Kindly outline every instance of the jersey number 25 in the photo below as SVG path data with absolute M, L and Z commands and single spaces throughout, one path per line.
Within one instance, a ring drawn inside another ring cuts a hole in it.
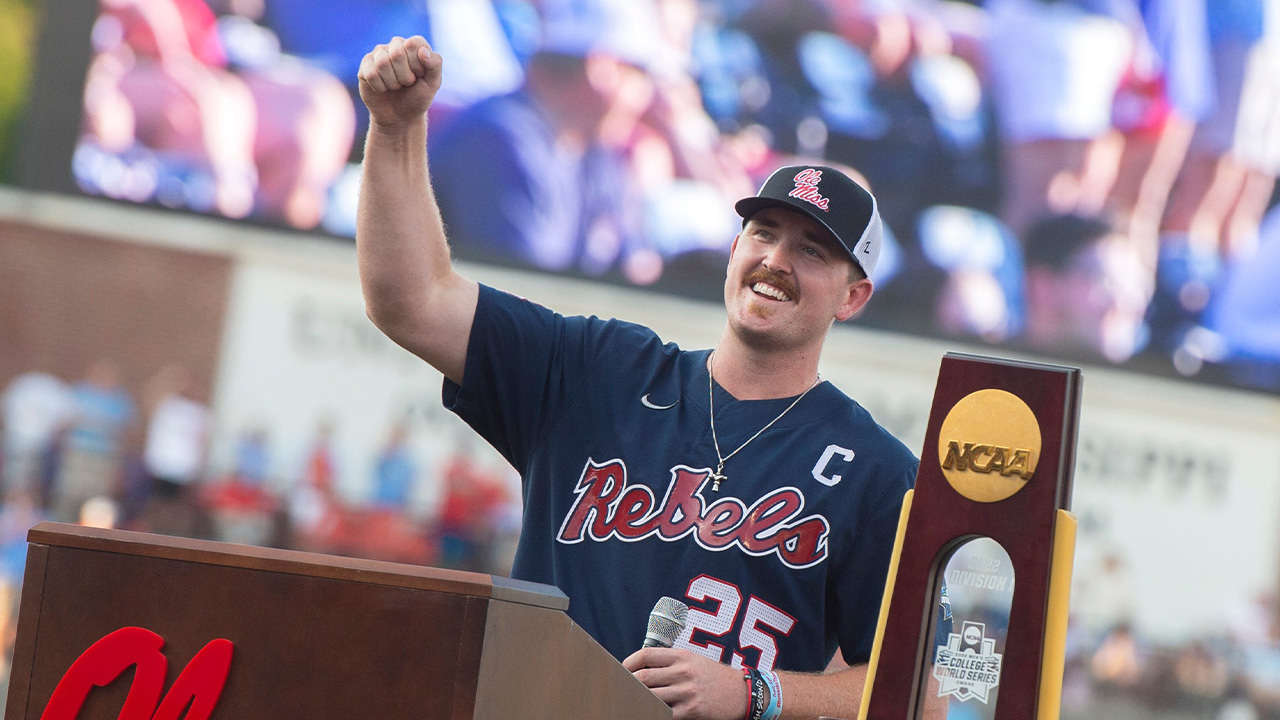
M 749 596 L 739 624 L 738 616 L 743 604 L 742 593 L 736 586 L 706 575 L 700 575 L 692 581 L 686 594 L 689 599 L 698 602 L 713 601 L 716 605 L 714 613 L 694 607 L 690 607 L 684 629 L 673 646 L 693 651 L 719 662 L 724 662 L 725 646 L 708 641 L 704 643 L 695 642 L 694 632 L 714 638 L 722 638 L 731 632 L 735 626 L 739 627 L 737 649 L 754 648 L 760 652 L 756 667 L 760 670 L 772 670 L 776 664 L 778 651 L 775 636 L 787 636 L 796 623 L 795 618 L 755 596 Z M 728 661 L 733 668 L 741 669 L 746 658 L 735 649 Z

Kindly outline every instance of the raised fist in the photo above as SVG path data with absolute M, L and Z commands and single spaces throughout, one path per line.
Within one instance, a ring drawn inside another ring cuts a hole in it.
M 430 106 L 441 84 L 443 58 L 433 50 L 422 36 L 407 38 L 396 37 L 387 43 L 378 45 L 362 59 L 358 74 L 360 95 L 368 108 L 374 123 L 384 125 L 401 124 L 419 120 Z

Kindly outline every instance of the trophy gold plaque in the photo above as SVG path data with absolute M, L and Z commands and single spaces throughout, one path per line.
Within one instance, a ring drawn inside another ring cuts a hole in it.
M 858 720 L 915 720 L 942 693 L 970 693 L 986 703 L 989 690 L 999 689 L 993 720 L 1050 720 L 1059 717 L 1067 613 L 1076 524 L 1069 510 L 1081 382 L 1079 368 L 949 353 L 942 360 L 915 488 L 905 496 Z M 982 624 L 956 617 L 949 647 L 935 643 L 937 597 L 943 597 L 942 576 L 948 558 L 966 542 L 983 536 L 1001 544 L 1016 575 L 1002 654 L 996 654 Z M 929 680 L 942 678 L 941 690 Z

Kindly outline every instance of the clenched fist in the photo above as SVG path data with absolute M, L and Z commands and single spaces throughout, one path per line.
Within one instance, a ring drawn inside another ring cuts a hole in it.
M 419 121 L 425 114 L 441 85 L 443 60 L 441 55 L 433 50 L 422 36 L 407 38 L 395 37 L 388 43 L 378 45 L 362 59 L 358 74 L 360 95 L 371 113 L 372 123 L 387 126 Z

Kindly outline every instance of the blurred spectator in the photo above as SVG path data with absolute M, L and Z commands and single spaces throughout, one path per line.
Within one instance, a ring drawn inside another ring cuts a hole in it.
M 252 155 L 257 116 L 251 93 L 241 79 L 226 69 L 227 57 L 217 33 L 216 19 L 203 0 L 102 0 L 102 13 L 93 32 L 96 53 L 90 68 L 85 91 L 86 130 L 93 144 L 79 154 L 77 178 L 86 189 L 136 201 L 156 199 L 169 204 L 241 218 L 251 213 L 257 178 Z M 137 159 L 130 172 L 113 174 L 92 169 L 111 164 L 111 157 Z
M 1114 628 L 1108 633 L 1092 656 L 1090 666 L 1095 681 L 1101 684 L 1113 688 L 1131 690 L 1137 687 L 1143 678 L 1144 668 L 1144 657 L 1129 625 L 1123 624 Z
M 0 677 L 7 677 L 10 667 L 22 584 L 28 548 L 27 537 L 28 530 L 37 523 L 49 519 L 39 507 L 29 489 L 11 487 L 6 489 L 3 504 L 0 508 L 0 644 Z
M 409 512 L 420 478 L 420 466 L 409 443 L 410 429 L 408 418 L 399 418 L 391 424 L 387 437 L 374 462 L 371 505 L 366 511 L 346 510 L 344 520 L 350 539 L 351 553 L 361 556 L 409 563 L 430 564 L 437 562 L 438 548 L 421 522 Z
M 285 543 L 285 539 L 278 536 L 284 525 L 280 516 L 281 503 L 270 491 L 270 461 L 267 430 L 260 426 L 251 426 L 240 433 L 235 442 L 232 468 L 226 476 L 217 481 L 202 483 L 200 505 L 208 513 L 215 538 L 222 541 L 254 545 L 277 545 Z
M 1250 701 L 1258 710 L 1262 718 L 1268 719 L 1280 717 L 1280 636 L 1273 623 L 1265 642 L 1253 644 L 1243 647 L 1244 661 L 1241 675 L 1244 689 Z
M 633 284 L 649 284 L 657 279 L 667 263 L 689 252 L 717 251 L 722 261 L 739 221 L 728 209 L 736 199 L 754 193 L 754 184 L 736 138 L 726 140 L 705 107 L 701 91 L 694 77 L 695 41 L 700 29 L 699 7 L 695 0 L 655 0 L 659 47 L 649 64 L 647 78 L 653 87 L 651 103 L 631 103 L 629 112 L 602 123 L 601 143 L 616 147 L 625 154 L 643 206 L 642 231 L 647 243 L 624 252 L 622 274 Z M 724 208 L 724 212 L 709 212 L 709 208 Z
M 760 0 L 747 5 L 747 10 L 734 20 L 734 26 L 742 30 L 752 44 L 759 66 L 757 98 L 748 98 L 756 107 L 750 118 L 767 129 L 771 147 L 781 153 L 822 156 L 827 135 L 821 120 L 821 94 L 806 71 L 799 49 L 802 39 L 812 33 L 824 32 L 830 34 L 834 27 L 832 15 L 819 0 Z
M 478 258 L 520 263 L 551 270 L 584 270 L 598 274 L 635 246 L 640 204 L 625 155 L 616 147 L 600 142 L 606 123 L 613 124 L 606 135 L 625 135 L 653 98 L 653 85 L 643 67 L 656 52 L 656 29 L 651 0 L 547 0 L 541 4 L 543 35 L 539 51 L 531 58 L 521 90 L 482 101 L 460 113 L 430 139 L 437 197 L 454 246 Z
M 304 549 L 325 552 L 333 551 L 331 541 L 342 529 L 342 508 L 336 497 L 337 471 L 333 446 L 334 424 L 329 418 L 321 418 L 317 423 L 314 434 L 305 452 L 301 472 L 290 489 L 287 502 L 287 515 L 294 542 Z
M 1194 340 L 1204 312 L 1218 288 L 1224 259 L 1235 253 L 1249 254 L 1256 247 L 1258 226 L 1271 200 L 1280 158 L 1280 27 L 1274 4 L 1267 0 L 1218 0 L 1207 5 L 1216 99 L 1215 110 L 1197 126 L 1183 168 L 1176 182 L 1162 223 L 1157 291 L 1152 310 L 1152 329 L 1160 349 L 1176 351 L 1188 339 Z
M 1238 606 L 1227 609 L 1227 630 L 1232 641 L 1240 647 L 1265 645 L 1280 628 L 1280 607 L 1277 606 L 1275 589 L 1268 588 L 1256 592 L 1245 600 Z
M 312 65 L 354 86 L 361 58 L 368 48 L 393 36 L 425 35 L 435 49 L 451 60 L 450 77 L 458 87 L 442 87 L 438 102 L 450 108 L 464 107 L 487 97 L 512 91 L 520 82 L 522 71 L 510 37 L 522 29 L 513 25 L 522 15 L 524 0 L 467 0 L 463 2 L 426 2 L 371 0 L 270 0 L 264 10 L 264 19 L 278 33 L 282 51 L 305 59 Z M 361 105 L 362 125 L 367 121 L 367 114 Z
M 635 285 L 657 282 L 668 259 L 711 248 L 724 255 L 737 224 L 732 212 L 707 214 L 705 207 L 720 207 L 752 190 L 752 183 L 738 156 L 725 145 L 688 70 L 698 6 L 687 0 L 600 0 L 548 0 L 540 4 L 542 31 L 540 47 L 530 60 L 522 87 L 516 93 L 484 100 L 449 120 L 430 138 L 437 195 L 456 246 L 471 256 L 597 276 L 614 274 Z
M 396 422 L 391 429 L 387 440 L 377 458 L 374 470 L 373 499 L 374 505 L 381 508 L 405 511 L 409 506 L 419 472 L 419 467 L 408 444 L 408 424 L 402 420 Z
M 277 32 L 260 24 L 266 8 L 257 2 L 228 2 L 217 23 L 218 37 L 227 52 L 228 68 L 244 81 L 255 103 L 257 118 L 252 157 L 259 176 L 254 213 L 261 217 L 283 221 L 293 227 L 307 229 L 317 227 L 327 210 L 330 188 L 345 168 L 354 140 L 357 110 L 348 87 L 328 70 L 283 53 Z
M 254 137 L 254 160 L 259 179 L 254 213 L 270 219 L 282 220 L 294 228 L 309 229 L 316 227 L 326 215 L 330 187 L 344 169 L 354 140 L 355 126 L 354 104 L 346 87 L 333 76 L 293 59 L 283 58 L 270 65 L 241 72 L 256 105 L 258 116 L 257 132 Z
M 1280 209 L 1272 208 L 1262 223 L 1256 250 L 1241 252 L 1228 263 L 1219 292 L 1206 312 L 1206 325 L 1223 343 L 1224 357 L 1235 379 L 1250 386 L 1262 388 L 1280 387 L 1280 288 L 1274 280 L 1280 272 Z M 1199 352 L 1201 358 L 1214 359 L 1210 353 Z M 1189 351 L 1196 351 L 1195 346 L 1183 346 Z
M 156 533 L 195 537 L 206 533 L 197 502 L 198 483 L 203 477 L 211 421 L 208 406 L 192 398 L 192 381 L 187 370 L 181 366 L 171 365 L 161 370 L 150 384 L 154 404 L 149 418 L 143 456 L 144 467 L 151 489 L 150 507 L 145 511 L 148 526 Z
M 470 450 L 470 442 L 464 440 L 445 464 L 441 474 L 444 487 L 444 495 L 438 523 L 442 564 L 447 567 L 484 572 L 490 566 L 496 521 L 504 518 L 509 499 L 501 480 L 474 458 Z
M 1020 244 L 996 217 L 973 209 L 954 206 L 934 206 L 921 213 L 917 231 L 921 249 L 930 266 L 943 275 L 934 295 L 933 321 L 941 332 L 956 336 L 975 336 L 992 343 L 1007 341 L 1020 333 L 1024 323 L 1023 260 Z M 919 301 L 922 283 L 913 283 L 911 289 Z
M 113 360 L 105 359 L 92 364 L 84 379 L 74 385 L 72 392 L 74 406 L 60 461 L 59 473 L 52 489 L 52 507 L 55 518 L 65 522 L 75 522 L 85 501 L 95 497 L 113 498 L 117 495 L 125 431 L 135 419 L 135 404 L 121 384 L 119 367 Z
M 1067 213 L 1094 214 L 1100 212 L 1114 182 L 1120 137 L 1112 132 L 1112 104 L 1127 67 L 1131 66 L 1141 29 L 1136 7 L 1122 0 L 989 0 L 990 28 L 986 43 L 987 65 L 1003 147 L 1003 199 L 1001 217 L 1015 234 L 1020 236 L 1042 216 Z
M 1135 242 L 1102 220 L 1065 214 L 1040 221 L 1025 234 L 1027 323 L 1024 339 L 1033 348 L 1074 356 L 1099 357 L 1114 363 L 1125 362 L 1144 346 L 1146 339 L 1144 318 L 1152 293 L 1153 275 Z
M 822 121 L 828 126 L 824 155 L 857 166 L 879 190 L 887 222 L 898 227 L 909 227 L 925 207 L 938 204 L 966 205 L 994 211 L 997 181 L 989 93 L 976 73 L 984 64 L 981 42 L 987 15 L 975 9 L 937 0 L 828 0 L 837 33 L 853 47 L 843 48 L 824 33 L 808 33 L 796 46 L 808 81 L 821 93 Z
M 105 496 L 95 496 L 85 501 L 81 507 L 79 516 L 76 522 L 80 525 L 91 528 L 112 529 L 117 527 L 120 519 L 120 504 L 114 500 Z
M 333 497 L 336 488 L 337 472 L 333 448 L 334 423 L 329 418 L 322 418 L 317 424 L 314 436 L 305 455 L 302 474 L 299 480 L 301 486 L 326 497 Z
M 235 444 L 232 477 L 235 482 L 251 487 L 262 488 L 267 486 L 270 476 L 270 457 L 268 443 L 269 438 L 266 429 L 260 426 L 254 426 L 242 431 Z
M 22 582 L 28 548 L 27 533 L 29 529 L 40 522 L 49 519 L 28 490 L 20 488 L 11 488 L 6 491 L 3 503 L 0 507 L 0 584 L 9 590 L 15 592 Z M 16 602 L 16 595 L 5 595 L 8 602 Z M 6 603 L 0 603 L 0 610 L 4 609 Z
M 993 210 L 996 199 L 995 137 L 990 127 L 990 104 L 975 69 L 984 14 L 976 8 L 929 0 L 809 0 L 800 3 L 766 0 L 753 4 L 731 26 L 742 29 L 760 57 L 742 85 L 759 89 L 760 109 L 747 117 L 766 128 L 775 156 L 790 153 L 823 158 L 825 163 L 852 166 L 876 191 L 886 228 L 895 228 L 894 249 L 901 249 L 898 263 L 877 270 L 876 285 L 881 299 L 866 317 L 876 325 L 937 333 L 932 302 L 919 300 L 918 288 L 941 282 L 941 272 L 926 255 L 916 231 L 923 212 L 937 205 Z M 957 275 L 956 292 L 990 308 L 982 299 L 996 289 L 986 277 Z M 973 319 L 998 325 L 1006 321 L 990 313 Z M 987 327 L 976 331 L 992 336 L 1013 330 Z M 911 278 L 911 282 L 897 284 L 895 277 Z
M 1078 573 L 1072 597 L 1073 620 L 1095 637 L 1102 637 L 1118 626 L 1130 626 L 1135 618 L 1135 597 L 1133 583 L 1127 563 L 1119 551 L 1113 549 L 1105 552 L 1093 567 L 1083 569 Z
M 1224 700 L 1212 716 L 1212 720 L 1261 720 L 1261 716 L 1252 702 L 1248 698 L 1248 691 L 1243 687 L 1243 683 L 1236 679 L 1229 686 Z
M 496 485 L 494 505 L 490 511 L 492 535 L 492 547 L 488 559 L 486 572 L 505 576 L 509 576 L 513 565 L 521 531 L 523 507 L 519 490 L 520 484 L 520 476 L 512 469 L 506 473 L 507 483 Z M 513 487 L 514 491 L 508 491 L 508 487 Z
M 1123 151 L 1119 159 L 1115 184 L 1108 200 L 1109 209 L 1154 264 L 1156 257 L 1159 228 L 1174 180 L 1180 170 L 1196 124 L 1212 110 L 1215 101 L 1212 57 L 1209 53 L 1206 0 L 1143 0 L 1139 3 L 1146 40 L 1140 44 L 1118 90 L 1113 107 L 1113 123 L 1123 135 Z
M 1226 659 L 1220 651 L 1205 641 L 1194 641 L 1181 649 L 1175 657 L 1173 671 L 1178 688 L 1184 696 L 1182 700 L 1184 705 L 1199 705 L 1206 708 L 1214 707 L 1227 692 L 1230 680 L 1230 674 Z
M 50 448 L 59 430 L 71 416 L 73 402 L 69 388 L 57 377 L 41 371 L 31 371 L 14 377 L 0 398 L 0 420 L 4 434 L 3 477 L 5 489 L 23 489 L 36 494 L 42 489 L 39 480 L 41 459 Z
M 188 494 L 190 486 L 200 478 L 203 472 L 210 424 L 210 414 L 207 406 L 191 397 L 192 381 L 185 369 L 179 366 L 168 366 L 155 378 L 153 390 L 158 393 L 150 416 L 144 452 L 144 465 L 158 495 L 172 497 Z
M 203 0 L 106 0 L 94 33 L 96 51 L 85 93 L 86 137 L 77 154 L 77 179 L 86 191 L 243 218 L 253 213 L 303 229 L 317 226 L 325 214 L 330 186 L 344 170 L 355 135 L 355 107 L 350 93 L 342 82 L 325 70 L 282 54 L 275 32 L 256 23 L 262 5 L 229 3 L 230 14 L 218 19 Z

